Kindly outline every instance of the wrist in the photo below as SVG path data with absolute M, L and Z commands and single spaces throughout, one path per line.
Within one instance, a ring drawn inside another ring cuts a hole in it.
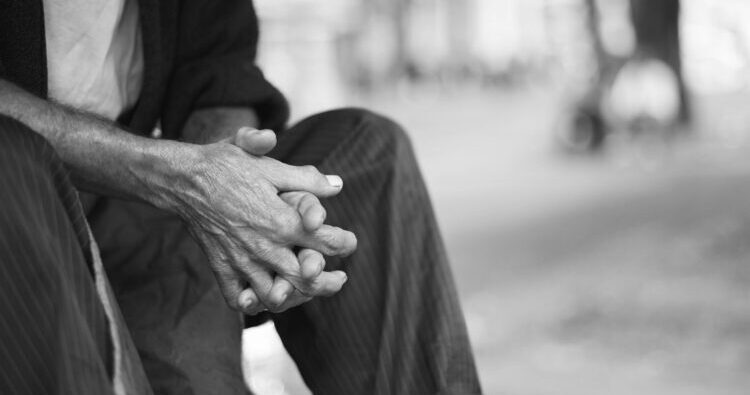
M 168 140 L 160 140 L 155 145 L 151 139 L 136 161 L 132 173 L 140 176 L 141 192 L 139 197 L 154 206 L 173 213 L 181 214 L 184 208 L 186 197 L 195 183 L 195 167 L 201 160 L 200 146 Z

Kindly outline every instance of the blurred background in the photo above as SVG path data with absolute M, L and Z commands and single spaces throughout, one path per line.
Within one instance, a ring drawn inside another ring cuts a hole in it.
M 750 387 L 750 47 L 750 2 L 741 0 L 255 0 L 261 23 L 260 65 L 291 102 L 294 120 L 331 107 L 363 106 L 397 119 L 411 134 L 449 250 L 484 390 L 488 394 L 747 394 Z M 309 394 L 270 324 L 245 331 L 245 363 L 249 384 L 260 394 Z

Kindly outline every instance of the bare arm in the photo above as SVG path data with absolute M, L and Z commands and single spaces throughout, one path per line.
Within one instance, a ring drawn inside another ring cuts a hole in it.
M 165 209 L 171 209 L 171 203 L 167 201 L 168 185 L 174 185 L 174 181 L 181 183 L 189 182 L 184 176 L 175 171 L 179 162 L 194 163 L 198 160 L 198 153 L 192 146 L 171 141 L 153 140 L 133 135 L 119 129 L 111 123 L 39 98 L 4 80 L 0 80 L 0 113 L 4 114 L 19 120 L 44 137 L 53 145 L 65 164 L 69 167 L 74 182 L 81 190 L 129 199 L 144 201 Z
M 248 107 L 210 107 L 195 111 L 189 117 L 181 133 L 181 140 L 198 144 L 208 144 L 232 138 L 237 134 L 237 130 L 247 127 L 257 128 L 259 124 L 258 116 L 254 110 Z M 316 196 L 308 192 L 293 191 L 281 193 L 279 197 L 292 207 L 296 207 L 302 219 L 303 225 L 307 231 L 312 232 L 319 230 L 323 226 L 326 215 L 326 211 Z M 259 131 L 250 138 L 236 143 L 245 151 L 258 156 L 266 155 L 276 144 L 275 134 L 271 131 Z M 320 275 L 325 265 L 325 259 L 319 251 L 307 248 L 299 250 L 298 256 L 303 277 L 313 279 Z M 274 281 L 274 293 L 290 296 L 277 309 L 282 311 L 306 302 L 310 300 L 309 296 L 295 289 L 293 285 L 283 278 L 277 277 Z M 257 295 L 250 289 L 245 289 L 240 296 L 240 300 L 257 300 Z M 247 312 L 251 314 L 267 307 L 258 305 L 256 309 Z
M 274 274 L 281 276 L 307 295 L 329 294 L 338 290 L 347 277 L 342 273 L 323 273 L 314 281 L 306 281 L 300 273 L 299 263 L 291 248 L 296 245 L 334 255 L 350 253 L 357 244 L 352 233 L 324 225 L 314 233 L 306 231 L 297 212 L 277 195 L 282 191 L 308 191 L 318 196 L 332 196 L 340 190 L 340 183 L 330 183 L 327 178 L 312 168 L 288 166 L 269 158 L 249 155 L 236 145 L 223 141 L 205 145 L 151 139 L 132 135 L 103 120 L 36 97 L 6 81 L 0 80 L 0 113 L 13 117 L 26 124 L 49 140 L 70 170 L 74 181 L 81 189 L 112 196 L 143 201 L 180 215 L 186 222 L 189 229 L 206 253 L 228 303 L 235 308 L 247 308 L 238 300 L 245 283 L 250 284 L 262 303 L 273 310 L 282 304 L 287 294 L 274 294 Z M 236 134 L 235 140 L 247 138 L 252 131 Z

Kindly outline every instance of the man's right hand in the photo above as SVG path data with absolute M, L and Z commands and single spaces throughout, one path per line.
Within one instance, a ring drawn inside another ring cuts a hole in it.
M 279 195 L 286 203 L 295 208 L 301 219 L 304 229 L 308 232 L 317 231 L 324 223 L 326 216 L 326 211 L 316 196 L 308 192 L 294 191 L 296 192 L 286 192 Z M 251 127 L 241 127 L 228 140 L 250 154 L 258 156 L 263 156 L 269 153 L 276 145 L 276 134 L 270 130 L 258 130 Z M 303 279 L 319 284 L 315 288 L 322 289 L 331 289 L 332 287 L 323 284 L 331 280 L 321 275 L 325 265 L 325 258 L 319 251 L 303 248 L 297 254 Z M 281 276 L 277 276 L 274 280 L 274 284 L 271 294 L 276 295 L 290 294 L 290 296 L 275 310 L 283 311 L 309 301 L 313 298 L 296 289 L 291 283 Z M 249 286 L 239 296 L 240 309 L 247 314 L 253 315 L 267 308 L 260 303 L 256 294 Z M 332 291 L 314 296 L 328 296 L 336 292 Z

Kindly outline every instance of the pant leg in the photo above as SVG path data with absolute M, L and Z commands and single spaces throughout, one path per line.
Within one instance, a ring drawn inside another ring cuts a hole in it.
M 15 120 L 0 115 L 0 394 L 113 394 L 113 354 L 109 323 L 94 281 L 88 231 L 76 191 L 69 180 L 66 171 L 50 145 L 42 137 Z M 140 365 L 136 359 L 125 364 L 128 368 Z
M 402 130 L 391 121 L 367 111 L 350 109 L 327 112 L 304 120 L 280 137 L 278 146 L 271 155 L 294 165 L 314 164 L 325 174 L 340 174 L 345 181 L 341 195 L 322 202 L 328 211 L 328 222 L 354 231 L 358 238 L 358 249 L 352 256 L 342 259 L 328 258 L 327 270 L 342 269 L 348 273 L 349 281 L 339 293 L 331 298 L 317 299 L 273 318 L 285 346 L 297 364 L 306 383 L 317 394 L 473 394 L 481 392 L 466 330 L 453 279 L 426 189 L 408 139 Z
M 101 255 L 115 294 L 143 363 L 150 382 L 156 394 L 215 394 L 248 394 L 241 371 L 241 316 L 226 305 L 204 255 L 178 217 L 145 204 L 114 199 L 99 198 L 88 215 L 92 230 L 100 247 Z

